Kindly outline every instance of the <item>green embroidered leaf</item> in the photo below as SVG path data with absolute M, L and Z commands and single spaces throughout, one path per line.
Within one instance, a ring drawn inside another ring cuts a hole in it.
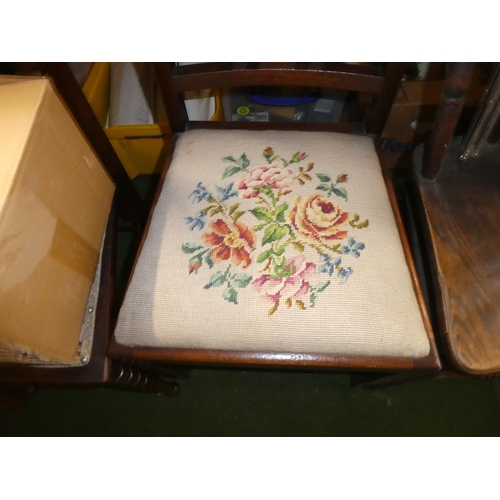
M 232 277 L 232 281 L 236 286 L 240 288 L 244 288 L 249 285 L 253 277 L 243 274 L 236 274 Z
M 214 264 L 211 258 L 211 253 L 209 252 L 208 251 L 205 255 L 205 259 L 204 257 L 205 262 L 209 267 L 211 270 L 214 266 Z
M 241 167 L 233 165 L 229 166 L 224 170 L 222 177 L 222 179 L 224 179 L 233 175 L 241 171 L 242 169 Z
M 240 211 L 236 212 L 233 216 L 233 221 L 236 222 L 237 222 L 237 221 L 241 216 L 245 214 L 245 211 Z
M 259 231 L 263 229 L 267 224 L 268 223 L 262 223 L 264 224 L 260 224 L 254 227 L 254 231 Z
M 326 282 L 317 284 L 314 288 L 314 291 L 318 293 L 322 292 L 330 285 L 330 281 L 328 281 Z
M 250 164 L 250 162 L 247 157 L 245 153 L 244 152 L 236 162 L 243 168 L 241 169 L 246 169 Z
M 254 191 L 256 191 L 261 194 L 263 194 L 269 197 L 272 201 L 273 205 L 274 205 L 276 201 L 275 198 L 274 193 L 271 187 L 269 186 L 260 186 L 262 187 L 258 187 L 254 188 Z
M 343 188 L 332 188 L 333 193 L 340 197 L 345 198 L 347 201 L 347 191 Z
M 207 207 L 202 210 L 205 214 L 206 215 L 207 215 L 209 211 L 213 208 L 215 207 L 212 205 L 211 205 Z
M 212 210 L 210 211 L 209 215 L 212 217 L 218 214 L 223 212 L 223 210 L 219 205 Z
M 337 253 L 341 253 L 340 250 L 341 243 L 340 245 L 340 243 L 332 246 L 325 246 L 333 252 Z
M 239 208 L 240 204 L 241 203 L 236 203 L 230 207 L 228 212 L 230 216 Z
M 238 304 L 237 299 L 237 291 L 233 287 L 229 287 L 224 290 L 223 294 L 223 298 L 227 301 L 231 303 Z
M 310 307 L 315 307 L 315 303 L 316 303 L 317 296 L 315 292 L 311 292 L 310 297 L 309 295 L 310 303 Z
M 268 222 L 272 222 L 273 219 L 268 209 L 264 207 L 258 207 L 251 210 L 250 211 L 258 220 L 262 220 Z
M 365 228 L 369 226 L 369 220 L 366 220 L 356 225 L 351 224 L 352 226 L 357 228 L 360 229 Z
M 293 241 L 292 244 L 294 248 L 298 251 L 302 253 L 303 252 L 305 248 L 303 244 L 297 241 Z
M 273 241 L 277 241 L 284 237 L 289 233 L 289 229 L 285 226 L 281 226 L 277 224 L 270 224 L 266 229 L 263 238 L 262 245 L 273 242 Z
M 317 187 L 316 189 L 324 191 L 330 191 L 330 186 L 326 184 L 322 184 L 318 186 Z
M 287 262 L 285 258 L 283 258 L 282 261 L 274 265 L 273 272 L 274 273 L 270 275 L 270 279 L 288 278 L 294 274 L 295 270 L 295 265 L 293 262 L 287 270 Z
M 316 173 L 316 175 L 321 182 L 325 182 L 327 183 L 331 181 L 331 177 L 325 174 L 320 173 Z
M 291 225 L 287 224 L 285 224 L 285 227 L 287 227 L 290 234 L 292 238 L 295 238 L 295 234 Z
M 284 253 L 286 249 L 286 245 L 281 245 L 276 249 L 274 253 L 279 256 L 280 256 Z
M 229 157 L 224 157 L 222 160 L 226 162 L 231 162 L 236 163 L 236 160 L 231 156 L 227 156 Z
M 226 282 L 227 277 L 227 273 L 223 273 L 219 271 L 217 273 L 213 274 L 210 278 L 209 283 L 204 286 L 204 289 L 208 289 L 212 287 L 218 287 L 222 285 Z
M 285 212 L 288 208 L 288 204 L 286 202 L 276 207 L 275 214 L 276 219 L 280 222 L 285 222 Z
M 265 261 L 270 258 L 273 253 L 273 250 L 271 249 L 268 250 L 263 252 L 257 257 L 257 262 L 260 263 L 264 262 Z
M 315 286 L 316 287 L 311 287 L 311 292 L 309 297 L 310 299 L 310 307 L 314 307 L 316 304 L 317 297 L 317 293 L 321 293 L 322 292 L 330 285 L 330 281 L 322 283 L 321 283 Z
M 203 248 L 204 247 L 199 245 L 188 243 L 186 243 L 182 245 L 181 248 L 184 253 L 189 254 L 194 253 L 194 252 Z

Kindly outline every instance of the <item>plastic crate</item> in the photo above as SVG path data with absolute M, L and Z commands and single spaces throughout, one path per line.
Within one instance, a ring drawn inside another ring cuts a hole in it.
M 294 122 L 334 122 L 339 121 L 346 98 L 346 93 L 333 91 L 324 93 L 312 92 L 308 95 L 281 95 L 274 93 L 258 92 L 253 88 L 245 88 L 225 89 L 222 93 L 222 97 L 225 119 L 229 121 Z

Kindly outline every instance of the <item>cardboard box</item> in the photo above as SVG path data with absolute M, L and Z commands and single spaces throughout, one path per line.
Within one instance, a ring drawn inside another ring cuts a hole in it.
M 99 256 L 114 191 L 114 186 L 102 166 L 48 80 L 44 78 L 0 77 L 0 352 L 19 351 L 44 361 L 74 364 L 78 357 L 78 348 L 82 323 Z
M 399 88 L 388 119 L 381 137 L 381 145 L 388 167 L 407 168 L 411 166 L 412 151 L 420 144 L 426 141 L 430 134 L 439 104 L 444 85 L 444 80 L 427 81 L 403 81 Z M 479 72 L 475 72 L 466 101 L 466 107 L 473 108 L 478 105 L 485 91 L 485 83 L 481 80 Z

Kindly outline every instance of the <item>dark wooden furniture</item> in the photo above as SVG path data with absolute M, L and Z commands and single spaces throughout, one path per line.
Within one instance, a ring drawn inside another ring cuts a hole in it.
M 465 137 L 453 137 L 472 71 L 473 63 L 456 63 L 451 66 L 431 138 L 424 151 L 421 147 L 415 152 L 414 173 L 420 221 L 427 250 L 431 278 L 429 300 L 435 308 L 440 342 L 452 369 L 467 375 L 494 375 L 500 373 L 500 147 L 498 140 L 500 109 L 500 89 L 498 68 L 487 91 L 484 102 Z
M 177 67 L 173 64 L 156 63 L 156 77 L 161 87 L 170 122 L 175 133 L 195 128 L 240 128 L 254 130 L 270 129 L 328 131 L 377 135 L 381 133 L 404 69 L 404 64 L 395 63 L 362 67 L 339 63 L 314 64 L 301 63 L 286 66 L 252 63 L 209 63 L 193 66 Z M 241 86 L 249 85 L 292 85 L 314 87 L 330 87 L 374 94 L 376 98 L 363 123 L 333 123 L 327 124 L 305 123 L 276 123 L 188 122 L 182 96 L 184 91 L 216 87 Z M 302 369 L 340 369 L 354 371 L 373 370 L 383 372 L 393 372 L 409 370 L 421 370 L 436 371 L 440 369 L 440 363 L 418 280 L 388 171 L 384 169 L 385 180 L 397 223 L 411 276 L 429 338 L 430 350 L 428 357 L 420 359 L 349 356 L 294 355 L 285 353 L 269 354 L 269 353 L 135 347 L 125 347 L 112 338 L 108 352 L 112 358 L 123 359 L 150 360 L 161 363 L 174 363 L 203 366 L 236 366 Z M 169 164 L 167 161 L 154 203 L 158 200 Z M 150 213 L 149 225 L 155 205 Z M 143 244 L 147 234 L 147 224 Z

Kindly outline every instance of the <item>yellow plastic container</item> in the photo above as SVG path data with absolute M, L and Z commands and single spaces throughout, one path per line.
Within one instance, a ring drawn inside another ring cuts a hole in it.
M 160 173 L 166 158 L 167 150 L 166 146 L 172 139 L 172 132 L 166 119 L 160 123 L 145 125 L 119 125 L 105 128 L 105 132 L 129 176 L 132 180 L 136 175 Z M 109 108 L 110 70 L 110 63 L 95 63 L 83 88 L 84 93 L 101 124 L 105 127 Z M 224 120 L 222 104 L 218 90 L 214 90 L 212 94 L 215 98 L 215 112 L 210 121 L 219 121 Z
M 96 62 L 93 65 L 90 73 L 82 89 L 83 92 L 102 126 L 105 127 L 107 120 L 109 105 L 110 83 L 110 62 Z
M 141 125 L 125 125 L 115 126 L 105 129 L 106 134 L 131 179 L 141 174 L 149 174 L 160 173 L 165 160 L 165 156 L 167 152 L 166 144 L 168 140 L 172 140 L 172 135 L 169 123 L 159 123 L 161 124 Z

